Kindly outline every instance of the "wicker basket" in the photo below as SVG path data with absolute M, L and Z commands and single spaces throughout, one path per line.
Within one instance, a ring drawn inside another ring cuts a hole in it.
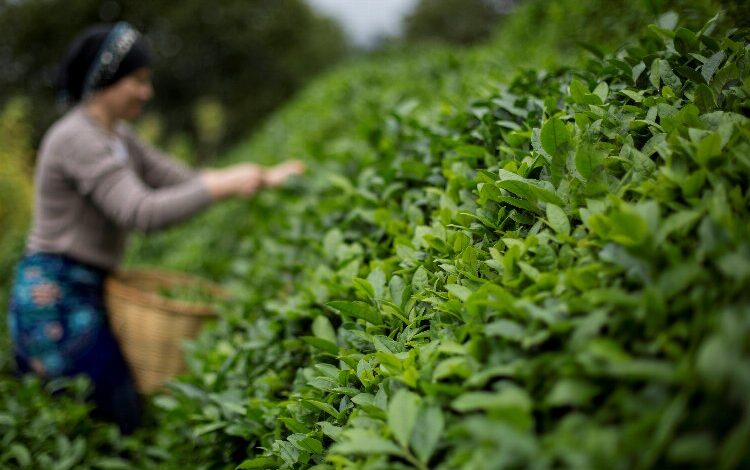
M 219 298 L 227 298 L 226 292 L 219 286 L 209 281 L 187 274 L 152 268 L 120 269 L 106 279 L 104 288 L 106 305 L 112 330 L 132 371 L 138 390 L 142 393 L 151 393 L 159 389 L 165 381 L 183 372 L 185 368 L 182 346 L 183 340 L 194 338 L 205 321 L 216 316 L 214 308 L 210 305 L 166 298 L 159 294 L 160 289 L 167 287 L 198 285 L 203 290 Z

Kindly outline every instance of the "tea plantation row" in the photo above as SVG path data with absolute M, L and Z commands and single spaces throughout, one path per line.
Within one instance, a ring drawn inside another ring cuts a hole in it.
M 402 86 L 383 86 L 392 76 L 363 68 L 311 91 L 267 127 L 250 150 L 282 141 L 320 159 L 312 175 L 284 194 L 271 194 L 206 217 L 211 245 L 236 254 L 229 263 L 215 256 L 205 270 L 230 271 L 241 301 L 225 309 L 223 321 L 191 346 L 191 375 L 156 400 L 167 421 L 183 425 L 165 438 L 184 455 L 198 456 L 208 469 L 237 465 L 241 468 L 648 468 L 665 465 L 734 468 L 750 463 L 745 444 L 750 438 L 750 347 L 748 185 L 750 178 L 748 103 L 748 33 L 710 21 L 699 29 L 686 29 L 671 12 L 632 42 L 577 67 L 548 72 L 526 71 L 506 85 L 478 87 L 460 74 L 448 74 L 436 99 Z M 394 72 L 405 78 L 417 69 L 419 78 L 468 64 L 437 53 Z M 163 256 L 178 265 L 204 261 L 199 248 L 207 239 L 193 238 Z M 473 97 L 456 109 L 446 90 Z M 348 120 L 352 131 L 339 132 Z

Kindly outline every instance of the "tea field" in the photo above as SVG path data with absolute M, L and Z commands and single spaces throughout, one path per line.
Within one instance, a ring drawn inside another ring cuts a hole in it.
M 89 419 L 79 396 L 83 382 L 52 384 L 70 391 L 52 399 L 35 380 L 0 379 L 0 465 L 42 468 L 348 469 L 663 468 L 742 468 L 750 466 L 750 38 L 750 31 L 735 23 L 743 9 L 734 2 L 723 15 L 712 2 L 564 2 L 527 1 L 504 23 L 491 43 L 469 49 L 424 46 L 386 52 L 341 66 L 307 88 L 224 161 L 253 160 L 264 163 L 292 157 L 306 160 L 310 172 L 283 189 L 217 207 L 175 230 L 133 238 L 127 262 L 155 264 L 197 273 L 221 282 L 234 294 L 217 321 L 186 347 L 189 373 L 169 385 L 169 392 L 150 397 L 149 425 L 135 436 L 121 439 L 113 428 Z

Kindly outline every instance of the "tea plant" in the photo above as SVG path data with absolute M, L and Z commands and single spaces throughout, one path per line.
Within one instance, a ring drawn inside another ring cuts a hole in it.
M 481 93 L 460 112 L 384 96 L 381 102 L 362 104 L 385 112 L 359 124 L 364 141 L 342 139 L 322 126 L 310 152 L 333 158 L 299 189 L 305 197 L 285 195 L 284 217 L 274 217 L 278 195 L 255 201 L 252 231 L 277 234 L 275 239 L 246 236 L 239 249 L 277 264 L 254 263 L 240 255 L 231 266 L 247 290 L 244 304 L 224 312 L 227 321 L 192 345 L 191 376 L 156 400 L 173 422 L 191 421 L 191 428 L 176 437 L 210 462 L 235 462 L 241 468 L 505 468 L 509 467 L 636 468 L 687 465 L 732 468 L 750 464 L 745 444 L 750 439 L 748 278 L 750 274 L 749 218 L 748 32 L 734 29 L 716 30 L 716 17 L 698 31 L 679 26 L 677 14 L 665 14 L 640 40 L 580 66 L 552 73 L 527 71 L 509 84 Z M 357 83 L 337 83 L 347 92 Z

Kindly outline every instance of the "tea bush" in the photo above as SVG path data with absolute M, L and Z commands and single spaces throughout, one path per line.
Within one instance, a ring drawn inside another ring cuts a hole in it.
M 312 88 L 265 128 L 246 150 L 269 158 L 291 148 L 320 159 L 314 173 L 283 194 L 271 194 L 208 215 L 202 222 L 206 238 L 187 240 L 162 258 L 175 265 L 200 267 L 233 281 L 241 301 L 223 313 L 225 319 L 191 346 L 190 375 L 156 399 L 168 422 L 183 424 L 170 436 L 175 451 L 213 468 L 502 468 L 514 467 L 639 468 L 691 465 L 734 469 L 750 463 L 745 444 L 750 437 L 748 284 L 750 253 L 748 243 L 748 33 L 710 21 L 698 29 L 683 28 L 676 13 L 667 13 L 636 40 L 578 65 L 551 72 L 527 70 L 503 85 L 503 58 L 492 65 L 436 51 L 415 61 L 365 64 Z M 204 260 L 194 251 L 206 241 L 233 257 Z M 484 66 L 483 86 L 474 81 Z

